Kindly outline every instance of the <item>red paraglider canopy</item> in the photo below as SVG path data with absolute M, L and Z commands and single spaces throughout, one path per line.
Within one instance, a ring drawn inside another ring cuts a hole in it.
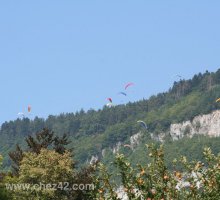
M 108 98 L 106 99 L 112 103 L 112 98 Z

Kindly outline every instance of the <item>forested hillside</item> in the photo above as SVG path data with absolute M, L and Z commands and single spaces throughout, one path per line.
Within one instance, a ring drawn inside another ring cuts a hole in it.
M 168 91 L 136 102 L 131 102 L 125 105 L 119 105 L 110 108 L 106 107 L 97 111 L 92 109 L 86 111 L 82 110 L 75 113 L 64 113 L 57 116 L 50 115 L 46 120 L 36 117 L 33 121 L 27 118 L 6 122 L 2 124 L 0 132 L 0 151 L 5 159 L 4 164 L 6 167 L 9 161 L 7 156 L 8 152 L 14 149 L 17 142 L 24 146 L 24 138 L 37 132 L 46 127 L 54 131 L 56 135 L 61 135 L 67 133 L 71 141 L 70 147 L 74 147 L 75 157 L 82 164 L 89 160 L 94 155 L 101 155 L 103 149 L 112 149 L 119 142 L 126 143 L 132 135 L 141 132 L 146 135 L 150 132 L 156 135 L 162 131 L 166 132 L 171 123 L 181 122 L 185 120 L 190 120 L 194 117 L 200 114 L 205 114 L 220 108 L 220 104 L 216 103 L 215 100 L 220 97 L 220 68 L 217 72 L 211 73 L 207 71 L 203 74 L 198 74 L 189 80 L 180 80 L 173 85 Z M 142 128 L 136 121 L 141 120 L 145 121 L 148 127 L 147 131 Z M 149 136 L 144 136 L 149 140 Z

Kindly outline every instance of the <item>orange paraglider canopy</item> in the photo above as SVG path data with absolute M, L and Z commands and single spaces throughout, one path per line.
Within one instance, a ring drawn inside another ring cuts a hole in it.
M 32 106 L 28 105 L 28 112 L 31 112 L 31 107 Z

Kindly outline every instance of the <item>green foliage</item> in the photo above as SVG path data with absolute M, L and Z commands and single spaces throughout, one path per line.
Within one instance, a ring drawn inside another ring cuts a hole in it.
M 51 184 L 51 185 L 55 184 L 68 182 L 70 178 L 73 174 L 71 154 L 68 151 L 63 154 L 59 154 L 53 150 L 41 149 L 39 154 L 29 152 L 25 153 L 23 158 L 21 162 L 19 173 L 19 179 L 18 183 L 27 183 L 31 184 L 31 188 L 35 184 L 44 184 L 46 185 Z M 32 189 L 34 190 L 20 191 L 16 191 L 14 195 L 24 199 L 28 198 L 35 199 L 49 199 L 67 199 L 66 195 L 62 195 L 62 191 L 56 190 L 45 189 L 38 190 Z
M 1 154 L 0 155 L 0 166 L 1 168 L 3 158 Z
M 116 184 L 112 178 L 112 174 L 110 174 L 104 165 L 100 163 L 97 169 L 99 175 L 94 177 L 95 189 L 92 195 L 97 199 L 118 200 L 120 199 L 117 194 L 116 189 L 122 186 L 123 191 L 122 192 L 127 195 L 128 199 L 135 199 L 139 200 L 143 199 L 152 200 L 152 199 L 159 200 L 171 199 L 180 200 L 218 200 L 220 197 L 220 157 L 213 154 L 210 148 L 205 148 L 203 152 L 203 156 L 206 161 L 206 164 L 199 161 L 188 161 L 186 157 L 182 156 L 174 160 L 173 163 L 174 169 L 177 164 L 182 165 L 182 171 L 169 171 L 165 163 L 163 146 L 157 147 L 152 144 L 147 146 L 149 151 L 149 156 L 151 160 L 148 164 L 144 165 L 138 164 L 136 167 L 132 167 L 130 162 L 125 157 L 123 154 L 116 154 L 115 163 L 119 170 L 120 183 Z
M 12 200 L 12 197 L 10 193 L 5 189 L 4 184 L 0 183 L 0 199 L 3 200 Z
M 219 144 L 220 142 L 220 138 L 211 138 L 207 136 L 195 136 L 191 138 L 184 137 L 184 138 L 177 141 L 169 141 L 165 142 L 164 146 L 165 156 L 165 162 L 169 169 L 173 169 L 172 162 L 172 160 L 181 156 L 182 155 L 186 156 L 189 160 L 190 161 L 195 160 L 199 160 L 205 163 L 206 162 L 202 153 L 204 148 L 209 147 L 212 149 L 215 154 L 217 154 L 220 152 L 220 148 Z M 181 170 L 181 166 L 177 165 L 176 167 Z
M 73 190 L 72 188 L 76 183 L 79 187 L 80 184 L 92 184 L 92 180 L 91 176 L 94 172 L 93 166 L 88 166 L 84 168 L 76 170 L 75 167 L 75 163 L 73 160 L 72 149 L 67 150 L 66 145 L 70 142 L 65 134 L 61 137 L 55 136 L 53 132 L 48 129 L 44 129 L 33 136 L 27 136 L 26 141 L 28 148 L 25 150 L 21 149 L 18 145 L 16 150 L 10 153 L 10 155 L 16 167 L 16 173 L 4 176 L 4 183 L 14 185 L 7 188 L 11 191 L 12 199 L 16 200 L 19 199 L 30 199 L 37 200 L 43 199 L 47 200 L 64 199 L 70 199 L 74 200 L 81 199 L 81 200 L 90 199 L 89 190 L 85 188 L 81 190 Z M 37 183 L 37 188 L 34 187 Z M 54 191 L 54 185 L 56 186 Z
M 48 130 L 50 129 L 45 128 L 41 131 L 36 133 L 35 137 L 31 136 L 28 136 L 25 140 L 27 144 L 28 148 L 27 150 L 35 153 L 38 154 L 40 153 L 41 149 L 49 148 L 53 149 L 58 153 L 63 154 L 66 150 L 66 145 L 68 145 L 70 143 L 67 138 L 67 135 L 65 134 L 61 137 L 55 136 L 53 131 Z M 21 147 L 17 144 L 16 146 L 16 150 L 9 153 L 9 155 L 11 159 L 13 162 L 12 168 L 13 168 L 15 174 L 18 175 L 18 172 L 20 168 L 20 164 L 23 158 L 23 151 Z
M 12 199 L 12 197 L 5 188 L 3 180 L 5 175 L 4 173 L 0 172 L 0 199 L 3 200 L 8 200 Z M 2 162 L 3 158 L 1 154 L 0 155 L 0 168 L 1 170 Z
M 41 182 L 44 183 L 48 181 L 49 182 L 53 183 L 60 181 L 67 181 L 69 176 L 71 176 L 73 172 L 72 169 L 73 162 L 71 158 L 71 154 L 68 152 L 63 153 L 65 154 L 60 154 L 56 152 L 53 150 L 41 149 L 40 153 L 38 154 L 30 152 L 28 152 L 24 153 L 24 156 L 21 162 L 19 173 L 19 181 L 35 183 Z

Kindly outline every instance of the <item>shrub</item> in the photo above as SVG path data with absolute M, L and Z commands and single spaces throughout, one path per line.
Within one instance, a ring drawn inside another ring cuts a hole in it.
M 210 148 L 205 148 L 203 154 L 207 162 L 207 165 L 199 161 L 195 161 L 189 162 L 186 157 L 181 157 L 174 160 L 173 165 L 174 169 L 177 164 L 182 164 L 182 171 L 175 170 L 170 172 L 164 162 L 164 151 L 163 146 L 157 147 L 154 144 L 147 146 L 151 160 L 152 161 L 145 166 L 139 165 L 133 168 L 123 154 L 117 154 L 115 160 L 114 165 L 118 166 L 120 180 L 117 184 L 112 178 L 112 176 L 103 164 L 99 163 L 96 169 L 99 176 L 94 176 L 95 189 L 91 195 L 93 195 L 94 199 L 100 199 L 118 200 L 120 199 L 117 193 L 117 188 L 123 188 L 122 194 L 123 192 L 129 199 L 135 199 L 139 200 L 143 199 L 152 200 L 193 200 L 220 200 L 220 156 L 215 156 L 212 152 Z

